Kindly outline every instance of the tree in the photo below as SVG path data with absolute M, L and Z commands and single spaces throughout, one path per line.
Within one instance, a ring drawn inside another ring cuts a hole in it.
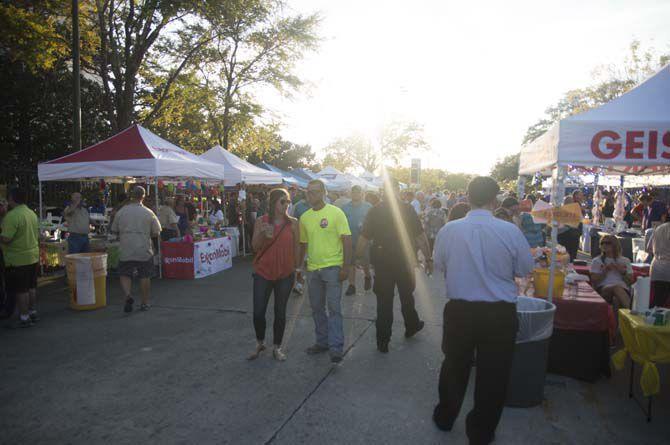
M 0 82 L 11 87 L 0 89 L 0 113 L 3 117 L 0 121 L 0 157 L 3 162 L 3 169 L 34 171 L 38 162 L 59 157 L 72 151 L 72 82 L 71 71 L 63 61 L 47 71 L 37 69 L 33 71 L 21 61 L 12 61 L 0 52 Z M 83 77 L 81 85 L 82 97 L 82 144 L 89 145 L 108 137 L 109 126 L 102 111 L 102 91 L 96 82 Z
M 294 73 L 295 64 L 308 51 L 316 49 L 319 41 L 315 31 L 320 19 L 317 15 L 287 17 L 282 14 L 284 3 L 280 1 L 237 0 L 231 1 L 226 14 L 219 15 L 212 22 L 214 26 L 225 31 L 217 36 L 213 45 L 208 49 L 202 74 L 205 79 L 217 96 L 218 108 L 210 113 L 210 119 L 216 120 L 222 147 L 228 149 L 231 131 L 235 128 L 236 113 L 245 117 L 257 117 L 263 110 L 249 92 L 250 88 L 260 86 L 271 87 L 288 96 L 304 84 Z
M 4 168 L 8 171 L 34 171 L 37 162 L 62 156 L 72 151 L 72 81 L 70 41 L 70 26 L 71 2 L 67 0 L 1 2 L 0 7 L 0 27 L 4 30 L 0 35 L 0 82 L 11 87 L 0 91 L 0 150 Z M 102 112 L 102 91 L 99 84 L 89 73 L 84 73 L 81 80 L 82 100 L 82 143 L 91 144 L 109 136 L 109 126 Z M 81 60 L 90 66 L 97 43 L 97 33 L 85 20 L 80 29 L 81 37 Z M 82 2 L 81 12 L 88 15 L 94 9 L 89 2 Z
M 327 154 L 323 164 L 337 166 L 345 170 L 358 167 L 370 172 L 374 172 L 381 166 L 383 162 L 390 161 L 395 165 L 411 150 L 424 151 L 429 149 L 429 144 L 425 141 L 422 126 L 415 122 L 392 121 L 384 125 L 378 137 L 377 147 L 368 137 L 358 132 L 344 138 L 336 139 L 324 149 Z
M 281 140 L 280 143 L 263 152 L 259 151 L 254 151 L 248 156 L 247 161 L 256 164 L 262 161 L 284 170 L 289 170 L 295 168 L 315 168 L 317 165 L 315 161 L 315 154 L 310 145 L 301 145 L 293 143 L 289 141 Z
M 621 65 L 613 64 L 599 67 L 594 70 L 596 84 L 586 88 L 570 90 L 554 105 L 545 110 L 545 116 L 528 128 L 523 140 L 523 145 L 531 142 L 543 134 L 557 122 L 565 118 L 600 106 L 622 95 L 670 61 L 670 54 L 658 54 L 652 47 L 643 51 L 639 41 L 634 40 L 630 45 L 628 54 Z
M 511 180 L 516 180 L 518 176 L 520 153 L 509 155 L 502 159 L 497 161 L 495 165 L 491 168 L 490 176 L 499 182 Z
M 431 190 L 436 191 L 442 191 L 447 190 L 457 192 L 455 191 L 464 190 L 469 182 L 475 176 L 465 173 L 450 173 L 444 170 L 438 169 L 432 169 L 428 168 L 421 171 L 421 182 L 420 189 L 427 191 Z M 410 168 L 406 167 L 385 167 L 392 177 L 403 183 L 409 184 L 410 180 Z

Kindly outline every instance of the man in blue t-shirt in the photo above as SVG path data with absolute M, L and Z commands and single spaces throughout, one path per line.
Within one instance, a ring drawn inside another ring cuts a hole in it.
M 351 201 L 342 206 L 342 210 L 346 215 L 352 235 L 352 245 L 356 246 L 360 232 L 368 212 L 372 208 L 371 204 L 363 200 L 363 194 L 360 186 L 356 185 L 351 188 Z M 368 265 L 369 261 L 365 261 L 365 265 L 363 268 L 365 276 L 364 283 L 364 291 L 370 290 L 372 285 L 371 280 L 370 269 Z M 350 296 L 356 293 L 355 281 L 356 271 L 355 267 L 349 279 L 350 283 L 345 295 Z
M 294 202 L 292 212 L 292 216 L 299 220 L 304 213 L 312 207 L 309 204 L 301 193 L 299 201 L 295 202 L 295 198 L 299 198 L 299 194 L 294 198 Z

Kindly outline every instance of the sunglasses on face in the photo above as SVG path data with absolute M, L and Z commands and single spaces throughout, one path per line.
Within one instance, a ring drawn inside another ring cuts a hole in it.
M 310 190 L 308 188 L 307 192 L 308 194 L 312 194 L 315 195 L 321 193 L 321 191 L 320 189 L 316 189 Z
M 601 246 L 612 245 L 612 243 L 610 242 L 601 242 L 600 244 Z

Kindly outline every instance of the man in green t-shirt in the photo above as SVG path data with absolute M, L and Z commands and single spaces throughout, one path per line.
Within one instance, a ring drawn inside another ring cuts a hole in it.
M 6 268 L 5 273 L 8 293 L 16 298 L 19 310 L 18 327 L 30 327 L 38 320 L 36 304 L 37 271 L 39 259 L 39 228 L 37 215 L 25 205 L 26 199 L 26 194 L 24 190 L 16 188 L 10 191 L 8 199 L 9 211 L 2 221 L 0 239 Z
M 343 356 L 344 337 L 341 307 L 342 282 L 348 278 L 352 264 L 352 248 L 351 233 L 346 216 L 340 208 L 324 203 L 326 189 L 324 183 L 318 179 L 308 182 L 307 197 L 311 208 L 300 217 L 300 264 L 304 263 L 305 253 L 308 254 L 307 266 L 309 285 L 309 294 L 315 326 L 316 343 L 306 350 L 309 355 L 330 351 L 331 363 L 341 363 Z M 326 304 L 328 308 L 328 315 L 326 311 Z

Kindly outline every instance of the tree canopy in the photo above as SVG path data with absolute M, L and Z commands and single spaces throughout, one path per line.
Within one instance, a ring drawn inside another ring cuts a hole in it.
M 419 151 L 425 151 L 430 148 L 424 137 L 423 127 L 415 122 L 393 121 L 385 123 L 375 141 L 360 133 L 355 133 L 345 137 L 336 139 L 324 149 L 326 156 L 324 160 L 324 164 L 333 166 L 343 171 L 358 168 L 371 172 L 375 171 L 384 163 L 390 161 L 395 165 L 412 150 Z
M 82 87 L 82 141 L 85 146 L 105 138 L 138 121 L 180 146 L 195 152 L 204 150 L 218 143 L 246 157 L 259 150 L 279 162 L 309 164 L 314 157 L 310 147 L 292 144 L 278 137 L 280 122 L 264 123 L 266 110 L 254 97 L 260 87 L 274 89 L 287 96 L 302 88 L 303 80 L 295 74 L 295 65 L 308 52 L 318 48 L 319 16 L 293 14 L 283 0 L 170 0 L 92 0 L 80 3 Z M 32 2 L 0 2 L 0 54 L 2 83 L 16 87 L 1 105 L 7 117 L 0 125 L 0 147 L 32 168 L 39 161 L 68 153 L 71 149 L 72 116 L 71 45 L 71 0 L 53 0 Z M 280 153 L 282 146 L 290 148 L 285 156 Z
M 659 54 L 653 48 L 643 49 L 639 41 L 634 40 L 630 45 L 628 54 L 622 64 L 614 64 L 597 67 L 593 72 L 597 82 L 589 87 L 570 90 L 555 104 L 547 108 L 544 116 L 528 128 L 523 139 L 523 144 L 531 142 L 543 134 L 555 123 L 565 118 L 600 106 L 620 96 L 651 75 L 670 61 L 670 54 Z

